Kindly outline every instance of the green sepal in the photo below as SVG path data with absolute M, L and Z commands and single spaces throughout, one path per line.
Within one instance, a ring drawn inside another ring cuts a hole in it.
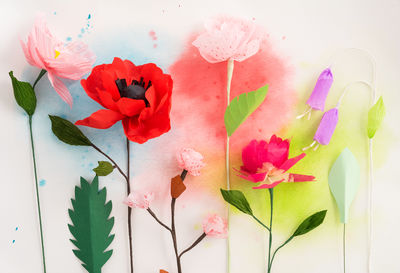
M 98 166 L 92 170 L 99 176 L 106 176 L 112 172 L 114 168 L 113 166 L 110 162 L 106 161 L 98 161 Z
M 31 84 L 27 82 L 20 81 L 16 78 L 14 77 L 13 72 L 14 71 L 10 71 L 9 73 L 12 83 L 14 94 L 15 99 L 18 105 L 25 110 L 26 113 L 31 117 L 34 113 L 36 108 L 37 100 L 34 90 Z
M 386 114 L 386 111 L 382 96 L 381 96 L 374 106 L 369 110 L 368 115 L 368 120 L 367 133 L 369 138 L 372 139 L 374 136 L 377 130 L 379 129 Z
M 292 237 L 294 237 L 302 235 L 307 233 L 314 229 L 323 223 L 324 220 L 327 212 L 327 210 L 322 210 L 324 211 L 320 211 L 310 216 L 303 221 L 296 230 L 293 234 Z
M 253 213 L 249 203 L 248 202 L 246 198 L 242 192 L 237 190 L 225 190 L 221 189 L 221 193 L 225 201 L 235 207 L 242 212 L 249 215 L 253 215 Z
M 93 145 L 90 140 L 86 137 L 78 127 L 69 121 L 60 117 L 56 116 L 49 115 L 52 125 L 52 130 L 54 134 L 57 138 L 63 142 L 71 145 L 84 146 L 91 146 Z

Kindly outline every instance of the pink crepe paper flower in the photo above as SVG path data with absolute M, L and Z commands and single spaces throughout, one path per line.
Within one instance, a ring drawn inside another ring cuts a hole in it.
M 203 156 L 198 152 L 190 148 L 182 148 L 177 154 L 177 160 L 180 168 L 189 172 L 189 174 L 193 175 L 194 176 L 199 176 L 200 174 L 200 170 L 206 165 L 203 161 Z
M 28 63 L 32 65 L 47 71 L 48 79 L 55 90 L 65 102 L 72 106 L 72 97 L 67 88 L 60 78 L 75 80 L 79 80 L 84 75 L 90 71 L 95 60 L 94 54 L 88 49 L 87 45 L 81 42 L 73 42 L 66 45 L 61 41 L 54 37 L 49 30 L 43 16 L 37 18 L 32 30 L 28 36 L 27 42 L 20 41 L 22 48 Z
M 204 218 L 203 225 L 202 223 L 204 233 L 208 236 L 214 237 L 225 238 L 227 237 L 228 229 L 226 220 L 215 214 L 210 214 L 205 220 Z
M 258 186 L 252 189 L 261 189 L 272 188 L 283 182 L 297 182 L 314 181 L 315 177 L 313 176 L 288 173 L 287 171 L 299 161 L 304 158 L 306 154 L 304 153 L 292 158 L 288 158 L 290 142 L 288 139 L 283 140 L 275 135 L 272 135 L 269 142 L 253 140 L 242 150 L 242 157 L 243 165 L 239 171 L 239 176 L 251 182 L 256 183 L 263 182 Z
M 153 201 L 154 197 L 154 194 L 152 193 L 142 193 L 138 192 L 134 191 L 136 192 L 132 192 L 125 198 L 124 203 L 125 204 L 132 208 L 135 208 L 148 209 L 151 201 Z
M 261 40 L 256 31 L 256 26 L 252 21 L 229 17 L 223 17 L 207 21 L 205 25 L 206 31 L 197 37 L 197 38 L 192 44 L 199 49 L 201 55 L 207 62 L 214 63 L 222 62 L 227 60 L 242 61 L 254 55 L 259 51 Z
M 323 70 L 318 79 L 312 93 L 307 101 L 307 103 L 309 106 L 308 110 L 304 113 L 303 114 L 298 116 L 297 118 L 301 118 L 306 115 L 308 114 L 308 119 L 310 119 L 311 111 L 313 110 L 317 110 L 324 111 L 324 110 L 326 99 L 333 82 L 333 76 L 330 68 L 325 68 L 327 69 Z

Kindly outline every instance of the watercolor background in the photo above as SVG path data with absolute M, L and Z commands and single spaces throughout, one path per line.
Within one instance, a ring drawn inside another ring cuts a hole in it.
M 178 204 L 178 230 L 182 247 L 190 244 L 201 232 L 201 220 L 209 213 L 226 214 L 226 207 L 219 196 L 219 188 L 224 186 L 224 129 L 222 119 L 224 110 L 226 69 L 225 64 L 212 65 L 205 62 L 191 44 L 206 18 L 223 13 L 254 19 L 264 29 L 266 37 L 260 52 L 245 62 L 236 64 L 232 88 L 233 96 L 268 83 L 270 87 L 266 102 L 232 137 L 232 166 L 241 166 L 240 150 L 249 140 L 266 138 L 275 133 L 292 140 L 292 155 L 300 153 L 300 149 L 310 143 L 322 113 L 314 113 L 311 121 L 294 119 L 306 108 L 304 104 L 321 70 L 332 63 L 332 57 L 338 49 L 346 47 L 363 47 L 374 55 L 377 63 L 378 92 L 384 95 L 389 112 L 384 127 L 377 135 L 375 141 L 374 228 L 374 268 L 376 272 L 398 272 L 400 267 L 396 261 L 400 240 L 397 231 L 400 225 L 396 212 L 400 207 L 397 197 L 399 189 L 395 174 L 396 154 L 400 151 L 398 125 L 399 110 L 396 104 L 399 98 L 396 87 L 400 60 L 398 30 L 390 27 L 399 23 L 396 15 L 400 10 L 400 4 L 395 1 L 350 1 L 339 1 L 329 5 L 314 1 L 251 2 L 239 1 L 153 1 L 142 2 L 114 1 L 110 3 L 99 1 L 60 3 L 42 0 L 34 3 L 24 1 L 2 4 L 2 31 L 0 83 L 1 87 L 2 157 L 3 188 L 0 199 L 0 207 L 3 217 L 0 233 L 0 268 L 6 272 L 40 272 L 40 257 L 29 148 L 26 119 L 13 100 L 8 72 L 11 68 L 21 79 L 33 81 L 39 71 L 27 65 L 17 42 L 28 32 L 37 12 L 44 12 L 53 31 L 66 41 L 81 39 L 88 43 L 97 56 L 97 63 L 111 62 L 114 56 L 130 59 L 136 64 L 154 62 L 174 76 L 174 87 L 171 132 L 143 145 L 132 145 L 133 188 L 157 191 L 157 199 L 153 209 L 168 222 L 168 182 L 178 171 L 174 159 L 177 148 L 189 146 L 201 151 L 206 158 L 207 167 L 200 177 L 188 180 L 188 190 Z M 367 161 L 367 142 L 364 136 L 369 95 L 367 89 L 355 86 L 347 95 L 340 113 L 340 121 L 331 144 L 307 155 L 292 171 L 316 175 L 318 182 L 281 185 L 276 190 L 275 217 L 276 241 L 283 241 L 307 215 L 321 209 L 329 209 L 325 224 L 308 235 L 295 240 L 280 252 L 274 264 L 274 272 L 338 272 L 342 266 L 341 228 L 336 210 L 327 185 L 327 173 L 332 162 L 344 147 L 349 147 L 357 156 L 363 172 L 360 190 L 352 207 L 351 220 L 348 226 L 348 272 L 366 272 L 367 243 Z M 74 107 L 69 109 L 50 88 L 47 79 L 38 84 L 38 110 L 35 116 L 35 134 L 37 138 L 38 163 L 48 265 L 49 272 L 84 272 L 71 251 L 70 235 L 67 228 L 70 199 L 80 176 L 92 178 L 91 170 L 102 157 L 92 150 L 80 147 L 71 147 L 59 142 L 51 133 L 48 114 L 56 114 L 73 121 L 80 119 L 99 109 L 99 105 L 88 98 L 78 82 L 70 82 L 69 86 L 74 98 Z M 135 210 L 133 218 L 136 273 L 156 272 L 161 268 L 174 272 L 175 267 L 170 237 L 143 211 Z M 231 210 L 230 272 L 263 272 L 267 237 L 262 229 L 247 217 Z M 125 208 L 122 202 L 126 188 L 117 172 L 100 181 L 108 190 L 108 197 L 113 201 L 116 237 L 113 244 L 114 253 L 103 272 L 128 272 Z M 334 68 L 335 81 L 326 107 L 333 107 L 346 83 L 356 80 L 370 80 L 370 62 L 361 54 L 349 52 L 336 55 Z M 226 241 L 217 239 L 208 239 L 182 260 L 184 272 L 226 272 Z M 96 144 L 104 149 L 121 164 L 126 164 L 122 128 L 119 124 L 105 131 L 88 128 L 82 129 Z M 253 191 L 248 183 L 235 177 L 232 172 L 233 187 L 244 191 L 257 215 L 266 220 L 266 191 Z

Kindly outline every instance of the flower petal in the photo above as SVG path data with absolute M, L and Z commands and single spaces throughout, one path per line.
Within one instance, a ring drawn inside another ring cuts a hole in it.
M 75 124 L 77 125 L 81 125 L 99 129 L 106 129 L 110 127 L 116 123 L 117 122 L 123 119 L 124 117 L 123 115 L 117 112 L 110 110 L 106 109 L 102 109 L 95 112 L 90 116 L 82 120 L 78 120 Z
M 63 82 L 57 77 L 50 72 L 47 73 L 48 77 L 48 78 L 51 84 L 62 99 L 71 107 L 72 107 L 73 100 L 71 95 L 69 91 Z
M 243 169 L 250 172 L 251 173 L 255 173 L 258 169 L 262 167 L 267 158 L 267 154 L 266 147 L 267 143 L 266 141 L 262 141 L 252 140 L 244 149 L 243 147 L 242 153 Z
M 280 169 L 281 169 L 281 165 L 288 159 L 289 149 L 290 143 L 288 139 L 283 140 L 275 135 L 272 135 L 269 142 L 267 146 L 267 159 L 266 161 L 271 163 L 276 167 Z
M 268 189 L 273 188 L 283 182 L 283 180 L 279 180 L 281 181 L 277 181 L 271 184 L 263 184 L 259 186 L 255 187 L 252 188 L 255 189 Z
M 142 110 L 146 107 L 145 104 L 144 100 L 137 100 L 129 98 L 124 97 L 120 99 L 119 99 L 117 103 L 116 104 L 120 113 L 126 116 L 131 117 L 140 114 Z
M 290 181 L 288 182 L 310 182 L 315 181 L 315 177 L 310 175 L 293 174 L 290 174 Z
M 304 153 L 301 154 L 295 157 L 289 159 L 284 162 L 279 168 L 285 171 L 289 170 L 289 169 L 293 166 L 299 161 L 305 157 L 307 155 Z

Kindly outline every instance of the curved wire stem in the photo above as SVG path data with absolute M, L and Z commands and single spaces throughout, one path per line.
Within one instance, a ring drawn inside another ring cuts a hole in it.
M 346 225 L 344 222 L 343 227 L 343 272 L 345 273 L 346 271 Z

